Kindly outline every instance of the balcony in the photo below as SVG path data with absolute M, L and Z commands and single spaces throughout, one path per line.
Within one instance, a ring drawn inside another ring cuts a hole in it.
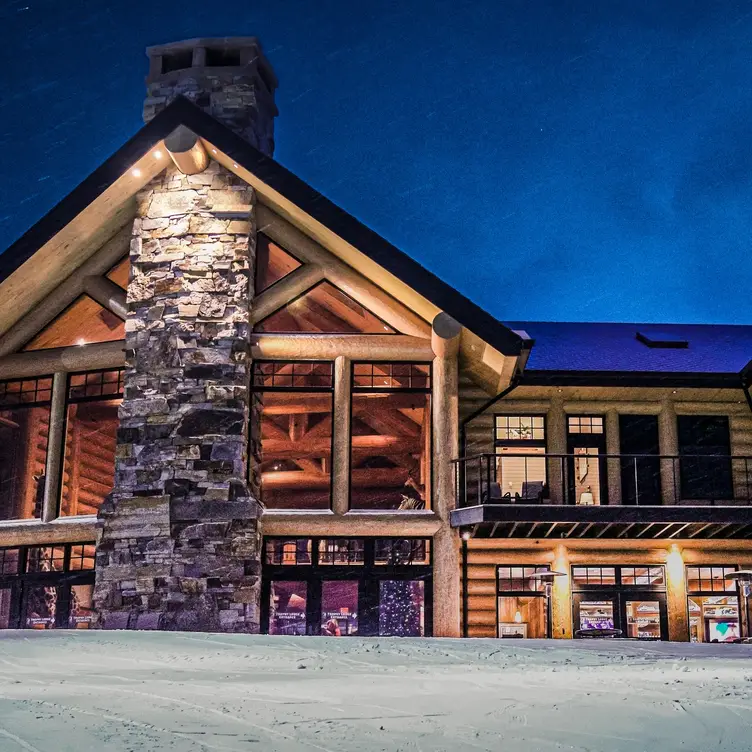
M 579 538 L 665 539 L 679 538 L 716 539 L 752 539 L 752 457 L 708 455 L 611 455 L 584 450 L 571 454 L 550 454 L 543 452 L 515 452 L 479 455 L 454 460 L 457 508 L 451 512 L 451 526 L 471 529 L 479 537 L 574 539 Z

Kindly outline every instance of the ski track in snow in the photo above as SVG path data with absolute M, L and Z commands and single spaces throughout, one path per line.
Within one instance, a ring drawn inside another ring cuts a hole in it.
M 250 750 L 320 752 L 457 752 L 478 750 L 516 752 L 752 752 L 752 646 L 697 645 L 619 641 L 416 640 L 381 638 L 279 638 L 264 636 L 114 632 L 5 632 L 0 633 L 0 752 L 58 752 L 94 750 L 113 752 L 238 752 Z

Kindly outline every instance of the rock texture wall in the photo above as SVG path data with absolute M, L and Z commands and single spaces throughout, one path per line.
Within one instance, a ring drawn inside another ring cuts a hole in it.
M 276 78 L 256 39 L 251 38 L 197 39 L 149 48 L 150 68 L 147 84 L 147 97 L 144 103 L 143 120 L 148 122 L 178 96 L 186 97 L 268 156 L 272 156 L 274 148 L 273 125 L 277 110 L 274 100 L 274 91 L 277 85 Z M 187 66 L 177 70 L 171 69 L 176 66 Z
M 138 196 L 138 216 L 134 223 L 131 250 L 132 277 L 128 289 L 125 392 L 120 412 L 115 488 L 99 513 L 103 525 L 98 543 L 95 596 L 100 626 L 107 628 L 166 629 L 253 632 L 259 629 L 260 556 L 259 501 L 246 479 L 250 395 L 249 324 L 254 263 L 254 196 L 251 188 L 213 161 L 205 172 L 189 177 L 170 167 Z

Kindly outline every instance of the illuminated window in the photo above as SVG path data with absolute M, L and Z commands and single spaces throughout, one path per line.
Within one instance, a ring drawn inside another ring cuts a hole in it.
M 118 408 L 122 400 L 123 386 L 123 370 L 108 370 L 79 374 L 71 374 L 69 381 L 62 492 L 60 514 L 64 516 L 95 514 L 113 486 L 118 422 Z
M 19 565 L 19 551 L 18 547 L 13 549 L 0 549 L 0 575 L 13 575 L 18 573 Z
M 423 566 L 430 565 L 430 539 L 386 539 L 375 539 L 375 555 L 374 564 L 381 566 Z
M 736 584 L 734 579 L 726 579 L 726 576 L 736 571 L 736 567 L 732 566 L 686 566 L 687 588 L 688 592 L 695 593 L 736 592 Z
M 65 545 L 58 546 L 40 546 L 30 547 L 27 549 L 26 572 L 31 573 L 58 572 L 64 571 L 65 561 Z
M 300 266 L 300 262 L 263 233 L 258 233 L 256 244 L 256 294 L 259 294 Z
M 265 560 L 267 564 L 289 566 L 307 565 L 311 565 L 311 539 L 300 538 L 298 539 L 277 539 L 271 538 L 265 540 Z
M 568 416 L 568 430 L 570 434 L 602 434 L 604 430 L 603 423 L 603 418 L 600 416 Z
M 254 363 L 253 380 L 254 396 L 261 416 L 260 431 L 260 463 L 262 500 L 268 509 L 329 509 L 331 504 L 331 470 L 333 391 L 333 364 L 329 362 L 258 362 Z
M 75 544 L 71 546 L 69 566 L 69 571 L 76 571 L 93 570 L 95 567 L 95 544 Z
M 616 584 L 616 571 L 615 567 L 610 567 L 590 566 L 586 567 L 580 566 L 574 566 L 572 570 L 573 585 L 582 586 L 602 586 L 607 585 L 611 586 Z
M 364 562 L 364 543 L 363 539 L 335 539 L 330 538 L 319 541 L 319 565 L 362 565 Z
M 349 296 L 328 282 L 324 281 L 318 284 L 256 325 L 255 331 L 265 333 L 288 333 L 309 332 L 341 334 L 363 333 L 368 334 L 394 334 L 395 330 Z
M 533 576 L 550 571 L 550 567 L 546 565 L 532 566 L 497 566 L 497 575 L 498 589 L 499 593 L 516 592 L 541 592 L 545 590 L 545 583 L 540 579 Z
M 517 415 L 495 415 L 495 437 L 497 442 L 542 442 L 545 446 L 545 416 Z
M 350 506 L 354 509 L 418 510 L 430 508 L 431 466 L 431 421 L 430 364 L 406 364 L 354 363 L 353 368 L 353 383 L 351 429 L 351 489 Z
M 621 567 L 621 584 L 625 586 L 665 586 L 663 566 L 646 566 L 644 567 Z
M 124 321 L 88 296 L 82 295 L 37 335 L 24 347 L 24 351 L 29 351 L 120 340 L 124 339 L 125 335 Z
M 124 290 L 127 290 L 130 272 L 130 257 L 126 256 L 113 267 L 106 275 L 108 279 L 116 284 Z
M 0 382 L 0 519 L 32 519 L 41 517 L 45 480 L 52 378 L 38 378 Z

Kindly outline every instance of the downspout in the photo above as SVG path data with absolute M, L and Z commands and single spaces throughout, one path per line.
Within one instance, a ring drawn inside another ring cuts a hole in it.
M 521 378 L 521 373 L 517 371 L 512 378 L 508 387 L 498 394 L 483 404 L 483 405 L 468 416 L 464 418 L 460 424 L 460 457 L 466 456 L 467 432 L 467 426 L 468 424 L 510 393 L 519 385 Z

